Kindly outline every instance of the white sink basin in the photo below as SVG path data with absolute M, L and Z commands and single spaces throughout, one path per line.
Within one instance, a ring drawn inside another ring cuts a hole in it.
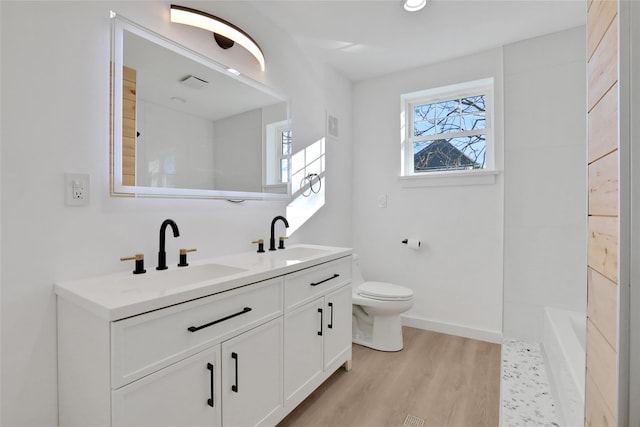
M 213 279 L 240 273 L 248 270 L 247 269 L 220 264 L 211 263 L 213 264 L 206 264 L 183 267 L 178 267 L 174 269 L 162 272 L 158 273 L 164 275 L 169 279 L 173 279 L 188 283 L 197 282 Z
M 331 251 L 323 249 L 304 247 L 293 247 L 295 248 L 273 251 L 269 251 L 268 255 L 283 260 L 294 261 L 298 261 L 316 257 L 324 255 L 329 253 Z
M 187 286 L 240 273 L 247 271 L 247 269 L 220 264 L 211 263 L 211 264 L 192 265 L 185 267 L 171 267 L 167 270 L 159 271 L 148 269 L 146 274 L 129 276 L 128 278 L 130 287 L 139 288 L 154 288 L 158 290 L 166 288 L 177 288 L 183 286 Z

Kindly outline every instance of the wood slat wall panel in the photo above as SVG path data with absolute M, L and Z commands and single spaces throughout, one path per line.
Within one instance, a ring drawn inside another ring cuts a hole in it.
M 617 350 L 617 298 L 618 293 L 617 284 L 611 281 L 593 269 L 588 268 L 588 305 L 587 314 L 589 319 L 600 332 L 604 338 L 613 349 Z
M 128 186 L 134 186 L 135 184 L 135 177 L 136 176 L 123 174 L 123 185 Z
M 125 99 L 135 101 L 136 99 L 136 82 L 134 81 L 127 80 L 123 80 L 123 99 Z
M 618 84 L 616 83 L 595 106 L 589 114 L 588 127 L 588 136 L 589 140 L 588 149 L 590 163 L 608 154 L 617 149 L 618 141 Z
M 612 414 L 615 413 L 617 406 L 617 356 L 616 352 L 608 343 L 596 327 L 588 319 L 587 324 L 587 372 L 592 377 L 593 383 L 598 389 L 607 407 Z
M 609 0 L 593 0 L 591 6 L 589 7 L 588 22 L 588 58 L 591 58 L 596 49 L 617 13 L 617 2 Z
M 608 217 L 590 216 L 588 219 L 588 265 L 614 282 L 618 282 L 618 217 Z
M 122 110 L 123 115 L 123 119 L 129 119 L 134 121 L 135 123 L 136 115 L 136 102 L 128 99 L 123 99 Z
M 123 176 L 126 175 L 130 175 L 135 177 L 135 157 L 131 156 L 127 156 L 123 155 L 122 160 L 122 170 Z
M 135 119 L 123 118 L 123 124 L 122 122 L 123 132 L 123 137 L 130 138 L 135 138 L 136 127 L 136 123 Z
M 135 157 L 135 139 L 131 137 L 123 137 L 123 146 L 122 155 L 125 156 Z
M 123 66 L 123 80 L 134 82 L 138 81 L 137 80 L 137 73 L 135 69 L 125 66 Z
M 617 150 L 613 152 L 589 165 L 588 170 L 589 193 L 588 194 L 588 209 L 589 215 L 618 216 L 618 154 Z
M 588 109 L 590 112 L 597 103 L 617 81 L 618 71 L 618 28 L 617 19 L 614 19 L 597 48 L 588 64 L 588 82 L 589 86 L 588 103 Z
M 585 408 L 585 425 L 588 427 L 615 427 L 616 425 L 615 418 L 604 402 L 604 399 L 595 385 L 589 372 L 587 372 L 586 379 Z
M 135 185 L 136 141 L 136 82 L 137 74 L 136 70 L 125 66 L 123 69 L 123 97 L 122 114 L 123 118 L 122 151 L 123 156 L 122 161 L 123 185 Z
M 615 426 L 617 422 L 617 373 L 618 269 L 618 214 L 619 196 L 618 192 L 619 126 L 618 61 L 619 57 L 618 32 L 618 2 L 614 0 L 594 0 L 588 4 L 587 35 L 588 74 L 588 159 L 589 190 L 588 243 L 588 303 L 585 414 L 585 425 L 594 427 Z

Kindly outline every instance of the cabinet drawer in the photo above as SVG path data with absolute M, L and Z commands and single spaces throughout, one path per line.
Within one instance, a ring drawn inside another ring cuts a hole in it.
M 274 318 L 282 313 L 282 277 L 266 281 L 126 319 L 112 323 L 111 333 L 112 347 L 112 388 L 116 389 L 139 378 L 204 349 L 208 346 L 242 332 Z
M 289 309 L 307 302 L 330 289 L 345 285 L 351 281 L 351 268 L 352 266 L 351 255 L 334 261 L 329 262 L 297 272 L 285 276 L 285 308 Z

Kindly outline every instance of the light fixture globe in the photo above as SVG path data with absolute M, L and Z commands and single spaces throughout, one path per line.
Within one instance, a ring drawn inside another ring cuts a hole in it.
M 231 47 L 235 42 L 250 52 L 258 61 L 263 72 L 265 69 L 265 59 L 261 49 L 257 44 L 245 31 L 225 20 L 210 14 L 191 8 L 175 5 L 171 5 L 170 12 L 170 18 L 171 22 L 194 26 L 203 29 L 213 32 L 217 43 L 222 47 L 226 49 Z
M 425 7 L 427 0 L 405 0 L 404 3 L 404 8 L 406 11 L 413 12 L 418 11 Z

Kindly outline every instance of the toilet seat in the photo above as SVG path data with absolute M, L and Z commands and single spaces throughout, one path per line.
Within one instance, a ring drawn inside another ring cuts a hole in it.
M 358 286 L 355 292 L 362 297 L 383 301 L 406 301 L 411 300 L 413 296 L 413 292 L 411 289 L 401 286 L 389 283 L 381 282 L 365 282 Z

